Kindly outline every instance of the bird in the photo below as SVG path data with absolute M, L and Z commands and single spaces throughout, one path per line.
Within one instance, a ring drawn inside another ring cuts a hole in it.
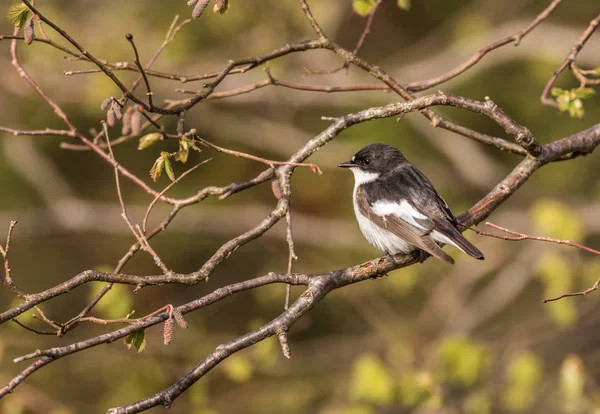
M 361 231 L 369 243 L 383 251 L 385 255 L 390 256 L 400 253 L 409 253 L 419 249 L 438 259 L 450 264 L 454 264 L 453 258 L 442 249 L 439 244 L 447 244 L 455 247 L 476 259 L 483 260 L 484 256 L 482 252 L 464 237 L 459 229 L 459 223 L 446 202 L 426 176 L 410 163 L 398 149 L 384 143 L 373 143 L 359 150 L 349 161 L 340 163 L 338 167 L 350 169 L 354 175 L 355 183 L 353 194 L 354 211 Z

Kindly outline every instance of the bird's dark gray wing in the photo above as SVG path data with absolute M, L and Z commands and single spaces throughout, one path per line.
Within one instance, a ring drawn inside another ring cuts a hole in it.
M 429 233 L 434 230 L 449 239 L 461 250 L 477 259 L 483 259 L 483 254 L 463 236 L 459 229 L 458 221 L 445 201 L 425 175 L 411 165 L 404 165 L 391 171 L 380 179 L 372 182 L 365 189 L 367 199 L 399 203 L 405 202 L 426 218 L 414 217 L 414 221 L 419 225 L 428 229 Z
M 429 180 L 417 169 L 411 166 L 408 174 L 421 177 L 421 182 L 425 183 L 426 191 L 438 202 L 430 203 L 423 203 L 423 198 L 418 198 L 419 202 L 414 206 L 417 210 L 422 212 L 433 221 L 435 230 L 451 240 L 459 249 L 473 257 L 482 260 L 484 256 L 481 251 L 465 238 L 459 229 L 458 221 L 443 198 L 435 189 Z
M 422 220 L 423 225 L 427 225 L 427 227 L 417 227 L 404 220 L 395 214 L 382 215 L 378 214 L 374 211 L 369 197 L 364 188 L 366 186 L 360 186 L 357 191 L 356 196 L 356 202 L 360 213 L 378 226 L 389 231 L 412 245 L 447 263 L 453 264 L 454 260 L 439 247 L 429 234 L 433 227 L 433 223 L 429 220 Z

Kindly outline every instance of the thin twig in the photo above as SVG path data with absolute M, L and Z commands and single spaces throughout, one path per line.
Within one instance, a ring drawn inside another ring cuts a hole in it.
M 23 328 L 27 330 L 32 332 L 37 335 L 56 335 L 56 332 L 50 331 L 43 331 L 33 328 L 30 327 L 24 324 L 17 319 L 16 318 L 12 320 L 12 321 Z
M 508 229 L 490 222 L 485 222 L 486 225 L 512 235 L 513 236 L 504 236 L 485 232 L 472 228 L 473 231 L 480 235 L 510 241 L 534 240 L 551 243 L 571 246 L 600 256 L 600 251 L 588 247 L 572 241 L 552 238 L 548 237 L 535 236 Z M 583 291 L 571 293 L 566 293 L 553 298 L 545 298 L 542 303 L 546 303 L 559 300 L 566 297 L 584 296 L 596 290 L 600 287 L 600 279 L 598 279 L 593 286 Z
M 484 223 L 490 227 L 503 231 L 514 236 L 515 237 L 499 235 L 491 233 L 487 233 L 476 229 L 470 229 L 480 235 L 496 238 L 509 241 L 534 240 L 570 246 L 598 255 L 600 255 L 600 251 L 588 247 L 572 241 L 558 239 L 547 237 L 535 236 L 522 233 L 502 227 L 496 224 L 489 222 Z
M 371 84 L 344 86 L 312 85 L 308 85 L 280 80 L 272 78 L 242 87 L 226 91 L 216 92 L 210 95 L 206 100 L 211 100 L 227 98 L 244 94 L 272 85 L 303 91 L 331 93 L 379 90 L 386 92 L 391 91 L 387 85 Z M 175 92 L 195 95 L 200 91 L 180 88 L 176 88 Z M 181 105 L 186 100 L 174 100 L 168 99 L 164 102 L 174 105 Z
M 571 66 L 586 43 L 600 24 L 600 14 L 594 19 L 592 20 L 577 42 L 573 46 L 567 57 L 559 67 L 559 68 L 555 70 L 545 86 L 540 98 L 542 104 L 549 106 L 558 107 L 558 103 L 553 99 L 548 96 L 554 84 L 558 77 L 566 68 Z
M 545 298 L 542 303 L 546 303 L 559 300 L 567 297 L 571 297 L 584 296 L 599 289 L 600 285 L 600 279 L 598 279 L 594 284 L 593 286 L 583 291 L 570 293 L 566 293 L 556 297 L 550 298 Z
M 142 228 L 143 234 L 146 234 L 147 228 L 147 221 L 149 216 L 152 209 L 155 204 L 160 198 L 163 195 L 176 184 L 179 182 L 186 176 L 201 166 L 213 160 L 215 158 L 209 158 L 199 163 L 187 170 L 178 177 L 172 182 L 167 185 L 152 201 L 149 205 L 143 219 L 142 224 Z
M 121 191 L 118 167 L 112 148 L 110 144 L 110 139 L 108 134 L 106 122 L 102 121 L 102 123 L 111 159 L 115 161 L 114 168 L 115 178 L 117 193 L 122 212 L 121 216 L 128 226 L 143 250 L 152 256 L 154 262 L 163 272 L 166 275 L 173 273 L 170 269 L 168 269 L 156 252 L 152 249 L 143 233 L 139 227 L 136 229 L 131 222 L 127 213 L 126 206 Z M 159 198 L 162 196 L 158 195 L 156 196 Z
M 150 84 L 140 60 L 138 51 L 133 38 L 133 34 L 127 32 L 126 38 L 132 46 L 134 53 L 135 57 L 134 62 L 138 68 L 140 72 L 146 86 L 147 92 L 148 100 L 151 110 L 155 109 L 154 108 L 153 99 L 153 95 L 152 90 Z
M 33 314 L 33 318 L 37 319 L 45 323 L 55 329 L 59 332 L 62 329 L 63 325 L 47 317 L 45 313 L 39 306 L 35 306 L 35 310 L 39 313 L 37 314 L 39 315 Z
M 12 234 L 15 227 L 18 223 L 17 221 L 11 221 L 8 228 L 6 241 L 5 243 L 5 247 L 0 246 L 0 253 L 3 257 L 5 270 L 5 283 L 12 284 L 11 271 L 8 259 L 8 256 Z
M 285 217 L 286 219 L 286 239 L 288 246 L 289 253 L 288 256 L 288 260 L 287 273 L 291 275 L 293 268 L 293 261 L 298 259 L 295 253 L 295 249 L 292 230 L 291 204 L 291 200 Z M 287 284 L 286 287 L 286 292 L 284 308 L 286 311 L 289 307 L 291 292 L 291 285 Z
M 65 47 L 49 39 L 34 37 L 33 41 L 47 44 L 73 57 L 81 59 L 88 60 L 83 55 L 76 53 Z M 0 41 L 5 40 L 24 40 L 24 36 L 19 36 L 15 34 L 13 35 L 0 35 Z
M 237 151 L 224 148 L 211 143 L 202 138 L 197 137 L 200 143 L 211 149 L 234 156 L 253 160 L 267 165 L 272 168 L 276 165 L 284 166 L 285 165 L 295 167 L 306 167 L 310 168 L 312 172 L 322 175 L 321 169 L 315 164 L 311 163 L 307 163 L 284 161 L 277 161 L 269 160 L 264 158 L 249 154 Z
M 367 36 L 370 32 L 371 28 L 374 18 L 376 12 L 383 0 L 377 0 L 377 1 L 370 11 L 368 16 L 367 21 L 363 30 L 352 53 L 355 55 L 357 55 L 361 48 Z M 312 70 L 305 67 L 305 75 L 323 75 L 334 74 L 342 70 L 349 69 L 350 63 L 346 61 L 340 66 L 336 68 L 328 70 Z
M 309 23 L 315 32 L 321 40 L 328 40 L 328 39 L 321 27 L 314 17 L 308 5 L 307 0 L 300 0 L 300 4 L 306 16 Z
M 469 59 L 451 70 L 439 76 L 426 80 L 408 83 L 403 85 L 408 91 L 417 92 L 426 90 L 446 82 L 465 72 L 479 62 L 485 56 L 492 51 L 508 44 L 514 43 L 515 47 L 519 45 L 522 39 L 547 18 L 558 7 L 562 0 L 554 0 L 523 29 L 515 34 L 494 42 L 481 49 Z
M 580 87 L 584 88 L 588 85 L 597 86 L 595 85 L 600 85 L 600 78 L 592 78 L 588 76 L 599 76 L 599 73 L 596 72 L 596 70 L 585 70 L 578 67 L 575 62 L 572 62 L 570 67 L 574 75 L 580 83 Z
M 184 26 L 192 21 L 192 19 L 184 19 L 178 26 L 177 23 L 180 15 L 176 15 L 173 20 L 168 30 L 162 43 L 148 62 L 145 67 L 144 70 L 148 76 L 148 72 L 157 59 L 167 46 L 174 40 L 175 36 L 181 29 Z M 133 82 L 131 89 L 134 92 L 142 79 L 142 74 Z
M 74 137 L 75 133 L 70 130 L 59 130 L 51 129 L 47 128 L 42 130 L 19 130 L 0 126 L 0 131 L 8 132 L 16 136 L 22 135 L 31 136 L 67 136 Z

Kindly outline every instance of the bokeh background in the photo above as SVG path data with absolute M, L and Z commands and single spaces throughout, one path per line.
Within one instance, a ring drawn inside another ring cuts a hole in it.
M 569 247 L 530 241 L 508 242 L 470 234 L 466 234 L 487 256 L 483 263 L 452 251 L 457 263 L 452 267 L 432 260 L 332 293 L 294 326 L 290 334 L 292 360 L 284 359 L 274 338 L 234 355 L 206 376 L 173 404 L 171 413 L 317 413 L 338 414 L 413 413 L 591 413 L 600 411 L 600 293 L 542 305 L 543 298 L 589 287 L 600 277 L 600 258 Z M 89 268 L 112 269 L 134 240 L 120 216 L 112 169 L 91 152 L 60 150 L 61 138 L 12 136 L 0 134 L 0 230 L 18 219 L 11 248 L 13 279 L 24 292 L 38 292 Z M 422 116 L 410 113 L 399 122 L 393 119 L 368 122 L 347 130 L 311 158 L 324 171 L 322 177 L 300 168 L 293 177 L 293 215 L 297 255 L 296 272 L 318 272 L 347 267 L 379 255 L 361 236 L 351 208 L 352 175 L 335 167 L 361 147 L 376 140 L 396 146 L 431 179 L 457 215 L 478 200 L 519 161 L 518 157 L 429 126 Z M 63 358 L 37 373 L 0 402 L 1 413 L 95 413 L 145 397 L 172 384 L 221 343 L 238 336 L 281 313 L 285 290 L 279 284 L 243 293 L 186 316 L 191 328 L 176 331 L 172 344 L 163 346 L 160 326 L 147 330 L 147 349 L 138 355 L 121 341 Z M 360 55 L 390 72 L 400 82 L 420 80 L 448 71 L 491 42 L 517 32 L 550 2 L 529 0 L 414 0 L 410 11 L 399 10 L 395 1 L 384 0 Z M 567 1 L 517 47 L 509 45 L 491 53 L 469 71 L 440 88 L 478 100 L 488 96 L 545 143 L 591 126 L 600 120 L 600 98 L 587 99 L 583 121 L 541 105 L 538 98 L 547 80 L 598 11 L 598 0 Z M 329 124 L 321 119 L 396 101 L 396 95 L 380 92 L 323 94 L 268 87 L 236 98 L 203 102 L 187 114 L 187 121 L 205 138 L 222 146 L 282 161 Z M 153 68 L 187 75 L 217 70 L 230 59 L 262 54 L 288 43 L 314 37 L 296 1 L 263 0 L 252 2 L 233 1 L 225 16 L 209 13 L 183 28 Z M 596 248 L 600 245 L 600 155 L 596 154 L 543 168 L 489 218 L 492 222 L 523 232 L 574 240 Z M 115 61 L 134 61 L 124 33 L 133 33 L 144 62 L 156 51 L 174 15 L 191 16 L 184 1 L 116 2 L 42 0 L 37 6 L 99 58 Z M 212 198 L 184 210 L 152 244 L 168 266 L 179 272 L 194 272 L 224 242 L 256 225 L 276 203 L 268 183 L 222 201 Z M 259 239 L 241 248 L 217 269 L 208 282 L 192 287 L 167 286 L 146 288 L 134 295 L 130 287 L 114 287 L 92 314 L 117 319 L 134 309 L 139 316 L 170 303 L 177 305 L 202 296 L 223 285 L 286 268 L 287 252 L 283 222 Z M 101 100 L 120 93 L 102 73 L 66 77 L 62 71 L 93 68 L 88 64 L 64 59 L 63 54 L 43 44 L 19 45 L 18 53 L 28 71 L 82 131 L 99 127 Z M 9 41 L 0 42 L 0 125 L 19 129 L 62 128 L 61 122 L 10 65 Z M 36 336 L 11 323 L 0 326 L 0 379 L 4 384 L 24 367 L 11 359 L 39 348 L 65 345 L 107 331 L 105 326 L 85 325 L 62 337 Z M 304 68 L 329 69 L 341 63 L 331 52 L 313 51 L 273 60 L 269 67 L 276 78 L 310 84 L 343 85 L 374 82 L 357 68 L 331 76 L 303 76 Z M 193 154 L 189 164 L 213 155 L 217 158 L 172 189 L 172 196 L 190 196 L 203 187 L 248 179 L 263 169 L 259 163 L 205 151 Z M 311 1 L 314 14 L 332 38 L 352 50 L 366 20 L 353 13 L 351 0 Z M 169 183 L 165 176 L 155 185 L 147 173 L 160 151 L 176 151 L 176 143 L 161 143 L 139 152 L 135 140 L 114 148 L 118 160 L 159 190 Z M 50 318 L 64 321 L 80 311 L 101 284 L 82 287 L 42 306 Z M 484 117 L 452 109 L 438 109 L 451 119 L 482 132 L 504 136 L 500 128 Z M 151 198 L 143 191 L 122 179 L 123 192 L 132 220 L 140 221 Z M 600 36 L 594 36 L 577 59 L 584 69 L 600 66 Z M 228 78 L 218 90 L 243 86 L 266 78 L 261 68 Z M 128 274 L 154 274 L 157 270 L 149 256 L 140 252 L 126 267 Z M 179 83 L 152 79 L 156 100 L 179 98 Z M 2 309 L 20 302 L 6 290 L 0 290 Z M 578 85 L 567 72 L 556 85 L 567 89 Z M 159 223 L 169 208 L 157 205 L 150 223 Z M 29 314 L 19 319 L 38 328 L 44 327 Z M 13 32 L 6 18 L 0 24 L 0 33 Z M 117 73 L 126 82 L 134 81 L 136 73 Z M 201 83 L 189 83 L 186 89 L 201 89 Z M 177 174 L 188 166 L 175 165 Z

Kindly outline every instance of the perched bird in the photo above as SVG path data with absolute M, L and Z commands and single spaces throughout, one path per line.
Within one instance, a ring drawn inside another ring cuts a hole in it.
M 362 232 L 368 241 L 388 255 L 420 249 L 437 258 L 453 265 L 454 261 L 437 243 L 449 244 L 477 259 L 484 259 L 483 254 L 461 234 L 457 220 L 447 204 L 428 179 L 404 157 L 400 151 L 386 144 L 374 143 L 363 148 L 354 155 L 350 161 L 339 164 L 339 167 L 348 168 L 353 172 L 355 180 L 353 199 L 355 214 Z

